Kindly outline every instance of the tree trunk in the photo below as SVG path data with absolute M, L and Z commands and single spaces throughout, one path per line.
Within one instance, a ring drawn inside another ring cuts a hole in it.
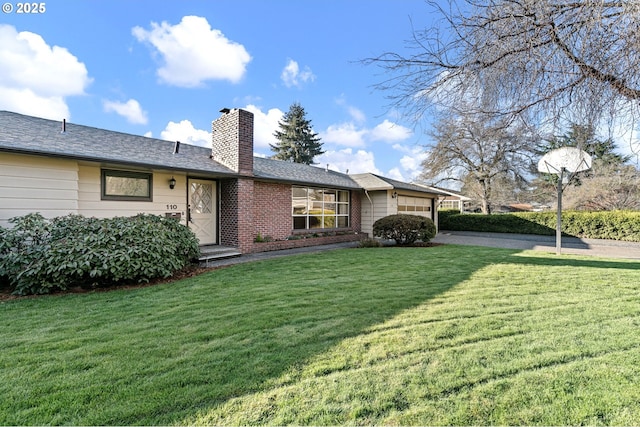
M 481 202 L 481 209 L 483 214 L 487 215 L 491 215 L 491 209 L 490 196 L 491 194 L 490 183 L 488 179 L 481 179 L 479 182 L 481 186 L 482 191 Z

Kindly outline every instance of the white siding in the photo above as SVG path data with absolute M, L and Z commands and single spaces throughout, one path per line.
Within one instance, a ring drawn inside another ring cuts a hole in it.
M 101 170 L 100 166 L 81 165 L 79 169 L 79 195 L 78 210 L 83 216 L 103 218 L 119 216 L 131 216 L 141 213 L 147 213 L 159 215 L 164 215 L 168 212 L 176 212 L 182 215 L 181 223 L 186 224 L 187 196 L 187 182 L 185 174 L 175 173 L 153 172 L 153 180 L 152 201 L 123 201 L 101 200 Z M 169 189 L 169 181 L 173 176 L 176 180 L 176 185 L 174 189 Z M 116 169 L 127 170 L 127 169 L 110 167 L 109 169 Z
M 78 164 L 74 161 L 5 153 L 0 153 L 0 226 L 7 226 L 10 218 L 34 212 L 38 212 L 49 218 L 78 212 Z
M 437 212 L 434 212 L 434 204 L 432 204 L 432 198 L 425 197 L 424 193 L 404 191 L 400 194 L 395 190 L 382 190 L 378 191 L 368 191 L 369 199 L 365 195 L 362 199 L 362 231 L 372 237 L 373 223 L 377 220 L 386 216 L 398 213 L 398 204 L 399 198 L 409 199 L 414 198 L 426 199 L 428 201 L 429 211 L 424 211 L 419 213 L 415 212 L 399 212 L 406 214 L 417 214 L 431 218 L 437 224 Z M 391 197 L 395 191 L 397 197 Z
M 6 227 L 10 218 L 37 212 L 48 218 L 75 213 L 90 217 L 101 218 L 119 216 L 131 216 L 140 213 L 148 213 L 160 215 L 167 213 L 179 213 L 182 217 L 182 223 L 186 224 L 187 200 L 187 179 L 184 173 L 153 172 L 153 201 L 113 201 L 101 200 L 101 168 L 98 164 L 80 163 L 70 160 L 16 154 L 0 153 L 0 226 Z M 169 189 L 169 181 L 173 176 L 176 180 L 175 189 Z
M 361 205 L 362 207 L 362 218 L 361 216 L 362 231 L 372 237 L 373 225 L 374 222 L 379 219 L 396 212 L 390 212 L 391 207 L 390 194 L 386 191 L 368 191 L 369 198 L 365 195 L 362 199 Z M 373 201 L 373 207 L 371 203 Z

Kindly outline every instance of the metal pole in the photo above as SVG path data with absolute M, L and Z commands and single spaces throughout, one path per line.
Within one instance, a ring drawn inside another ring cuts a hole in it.
M 561 168 L 558 181 L 557 188 L 557 213 L 556 236 L 556 254 L 559 255 L 561 254 L 561 243 L 562 235 L 561 237 L 562 219 L 562 192 L 564 168 Z

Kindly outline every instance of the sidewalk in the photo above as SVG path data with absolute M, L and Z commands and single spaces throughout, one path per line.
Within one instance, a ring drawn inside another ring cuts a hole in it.
M 432 241 L 436 243 L 470 245 L 527 250 L 538 250 L 556 253 L 556 236 L 545 236 L 503 233 L 491 233 L 442 230 Z M 562 242 L 561 253 L 597 256 L 615 258 L 640 259 L 640 243 L 611 240 L 593 239 L 585 239 L 562 236 Z

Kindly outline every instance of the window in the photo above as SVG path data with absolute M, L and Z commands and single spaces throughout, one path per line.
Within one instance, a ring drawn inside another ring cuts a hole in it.
M 292 203 L 293 225 L 293 229 L 311 229 L 344 228 L 349 227 L 349 192 L 341 190 L 299 187 L 292 187 Z
M 138 201 L 152 201 L 152 174 L 139 172 L 112 170 L 103 169 L 101 183 L 103 200 Z
M 460 208 L 459 201 L 457 200 L 444 200 L 440 202 L 440 208 L 443 209 L 458 209 Z
M 405 196 L 398 196 L 398 212 L 429 217 L 431 216 L 431 199 Z

